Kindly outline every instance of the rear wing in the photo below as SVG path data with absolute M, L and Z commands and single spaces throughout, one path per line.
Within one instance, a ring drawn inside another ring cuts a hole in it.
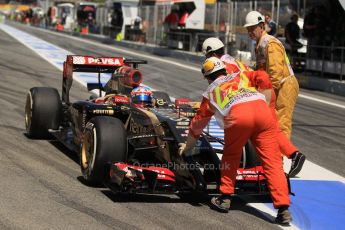
M 71 55 L 67 55 L 66 60 L 63 65 L 63 73 L 62 96 L 62 101 L 69 104 L 69 92 L 73 82 L 73 72 L 87 72 L 98 73 L 98 84 L 100 91 L 102 87 L 100 79 L 100 73 L 113 73 L 117 69 L 122 66 L 127 65 L 127 66 L 131 65 L 135 68 L 137 68 L 139 64 L 147 64 L 147 61 L 143 60 L 130 59 L 126 59 L 122 57 L 95 57 L 89 56 Z
M 121 57 L 99 57 L 83 56 L 71 55 L 67 55 L 66 61 L 64 63 L 64 73 L 63 71 L 64 78 L 71 78 L 73 72 L 91 72 L 110 73 L 112 72 L 119 67 L 124 65 L 124 59 Z

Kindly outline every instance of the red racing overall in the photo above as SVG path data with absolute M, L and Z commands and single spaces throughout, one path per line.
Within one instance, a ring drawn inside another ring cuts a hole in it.
M 221 176 L 221 183 L 220 190 L 222 194 L 233 194 L 237 171 L 240 161 L 243 147 L 250 138 L 262 163 L 275 209 L 290 204 L 287 182 L 283 169 L 283 165 L 280 151 L 276 139 L 276 122 L 272 116 L 271 112 L 266 103 L 264 95 L 258 93 L 254 87 L 250 87 L 246 84 L 245 73 L 235 73 L 231 75 L 218 77 L 214 82 L 210 84 L 204 94 L 200 109 L 197 111 L 197 115 L 193 119 L 190 128 L 190 134 L 195 138 L 199 137 L 203 129 L 215 113 L 217 120 L 221 118 L 224 124 L 225 142 L 224 150 L 222 159 Z

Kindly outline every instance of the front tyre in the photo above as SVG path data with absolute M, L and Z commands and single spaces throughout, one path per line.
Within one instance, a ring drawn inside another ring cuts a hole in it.
M 251 168 L 256 166 L 260 166 L 261 164 L 260 160 L 257 155 L 256 152 L 256 151 L 251 141 L 248 141 L 244 147 L 243 156 L 242 158 L 243 162 L 243 168 Z
M 80 161 L 81 171 L 84 178 L 88 183 L 101 184 L 105 177 L 105 165 L 109 162 L 125 162 L 127 157 L 127 135 L 123 123 L 118 119 L 113 117 L 99 116 L 93 118 L 86 124 L 81 149 Z

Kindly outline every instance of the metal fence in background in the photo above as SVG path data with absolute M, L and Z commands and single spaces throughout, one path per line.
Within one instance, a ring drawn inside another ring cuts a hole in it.
M 196 30 L 181 28 L 167 28 L 164 22 L 165 17 L 171 12 L 171 5 L 161 4 L 139 7 L 138 16 L 141 17 L 141 26 L 135 29 L 133 25 L 125 25 L 125 37 L 117 36 L 122 29 L 121 27 L 115 27 L 111 25 L 111 17 L 112 11 L 103 6 L 97 7 L 96 21 L 98 22 L 97 29 L 88 31 L 100 33 L 114 39 L 122 39 L 145 43 L 193 52 L 201 52 L 201 47 L 204 40 L 209 37 L 215 36 L 221 39 L 226 46 L 226 52 L 246 63 L 250 65 L 254 63 L 255 54 L 254 56 L 255 42 L 248 37 L 246 29 L 243 27 L 247 13 L 253 10 L 270 13 L 275 21 L 279 23 L 278 37 L 286 46 L 292 64 L 296 70 L 308 71 L 314 71 L 322 77 L 330 77 L 336 79 L 342 80 L 345 73 L 345 54 L 344 39 L 342 39 L 342 31 L 339 31 L 333 36 L 338 37 L 334 41 L 329 38 L 319 43 L 313 43 L 311 39 L 307 47 L 307 40 L 305 39 L 303 51 L 292 53 L 284 41 L 283 32 L 282 28 L 290 21 L 290 16 L 296 12 L 304 13 L 305 10 L 295 9 L 291 6 L 289 0 L 283 0 L 277 1 L 273 0 L 251 1 L 247 1 L 230 0 L 227 2 L 222 2 L 214 4 L 205 4 L 204 30 Z
M 163 23 L 165 18 L 170 12 L 170 5 L 155 5 L 153 6 L 142 6 L 139 12 L 139 15 L 142 19 L 142 29 L 144 34 L 145 32 L 145 41 L 148 43 L 157 45 L 161 45 L 165 38 L 164 31 L 164 25 Z
M 104 7 L 98 7 L 97 9 L 96 18 L 96 22 L 98 22 L 99 30 L 101 34 L 106 34 L 107 32 L 105 28 L 106 28 L 110 25 L 109 20 L 108 16 L 109 14 L 110 13 L 108 8 Z
M 321 78 L 326 76 L 331 77 L 326 74 L 332 74 L 336 77 L 341 81 L 342 81 L 345 74 L 345 47 L 329 46 L 323 46 L 309 45 L 307 48 L 308 50 L 305 57 L 306 64 L 305 69 L 308 71 L 314 71 L 320 73 Z
M 278 1 L 280 5 L 276 5 L 274 0 L 260 1 L 239 1 L 231 0 L 228 2 L 222 2 L 214 4 L 206 4 L 205 9 L 205 13 L 204 34 L 209 34 L 209 36 L 214 36 L 223 37 L 223 41 L 227 44 L 228 52 L 237 50 L 251 52 L 253 51 L 252 43 L 247 37 L 247 32 L 243 27 L 246 14 L 253 10 L 257 10 L 263 13 L 267 12 L 270 13 L 275 21 L 279 22 L 280 26 L 280 34 L 283 28 L 290 20 L 290 15 L 298 9 L 293 9 L 288 0 Z M 142 6 L 139 12 L 139 16 L 142 18 L 143 28 L 146 37 L 145 42 L 158 45 L 168 45 L 167 39 L 167 30 L 164 26 L 164 18 L 170 13 L 171 5 L 153 5 L 151 6 Z M 200 50 L 194 50 L 203 42 L 197 39 L 205 39 L 205 36 L 199 35 L 200 31 L 196 32 L 189 31 L 182 28 L 179 30 L 169 31 L 170 35 L 174 34 L 173 38 L 179 37 L 191 44 L 189 45 L 178 46 L 190 51 L 198 52 Z M 190 42 L 186 37 L 198 40 Z M 173 41 L 169 43 L 178 43 L 178 41 Z

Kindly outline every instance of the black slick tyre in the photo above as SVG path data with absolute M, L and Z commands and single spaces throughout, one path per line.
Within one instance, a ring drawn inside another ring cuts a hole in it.
M 103 116 L 98 116 L 91 119 L 86 125 L 84 132 L 80 155 L 80 165 L 82 174 L 87 183 L 92 184 L 102 184 L 105 177 L 105 165 L 109 162 L 125 162 L 127 157 L 127 135 L 123 124 L 118 118 Z
M 254 147 L 250 141 L 248 141 L 245 146 L 244 149 L 242 160 L 244 163 L 243 167 L 246 168 L 251 168 L 256 166 L 260 166 L 261 164 L 260 160 L 257 155 Z
M 62 103 L 58 92 L 55 88 L 43 87 L 35 87 L 31 88 L 26 98 L 25 115 L 25 121 L 26 131 L 27 135 L 31 138 L 40 138 L 44 139 L 52 137 L 47 130 L 51 129 L 55 130 L 59 128 L 61 122 L 62 116 Z

